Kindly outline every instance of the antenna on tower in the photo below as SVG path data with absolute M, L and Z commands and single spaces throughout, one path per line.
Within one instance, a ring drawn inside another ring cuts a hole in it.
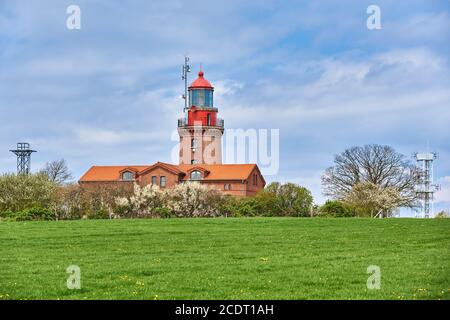
M 31 154 L 37 151 L 31 150 L 30 147 L 30 143 L 21 142 L 17 144 L 17 148 L 14 150 L 10 150 L 10 152 L 14 153 L 17 157 L 17 173 L 18 175 L 25 174 L 29 174 L 31 170 Z
M 185 101 L 185 105 L 183 110 L 185 113 L 188 108 L 188 73 L 191 72 L 191 68 L 189 62 L 190 61 L 189 57 L 185 56 L 185 59 L 184 64 L 182 67 L 182 80 L 184 80 L 185 84 L 184 93 L 182 97 Z
M 415 215 L 419 217 L 429 218 L 431 213 L 433 213 L 433 208 L 434 192 L 439 190 L 439 185 L 433 184 L 433 161 L 438 158 L 438 154 L 435 152 L 426 152 L 424 153 L 414 153 L 413 156 L 417 162 L 417 166 L 415 171 L 416 177 L 416 193 L 422 201 L 422 212 Z

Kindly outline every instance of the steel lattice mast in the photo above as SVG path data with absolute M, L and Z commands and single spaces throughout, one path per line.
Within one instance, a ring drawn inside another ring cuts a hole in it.
M 440 189 L 438 185 L 433 184 L 433 161 L 438 157 L 437 153 L 433 152 L 428 152 L 424 153 L 415 153 L 414 157 L 417 163 L 416 178 L 416 192 L 419 196 L 422 202 L 422 211 L 421 215 L 428 219 L 433 212 L 433 208 L 434 192 Z
M 31 170 L 31 154 L 37 151 L 30 149 L 30 145 L 29 143 L 19 142 L 21 143 L 17 143 L 17 149 L 9 151 L 13 153 L 17 156 L 17 173 L 18 175 L 23 174 L 29 174 Z

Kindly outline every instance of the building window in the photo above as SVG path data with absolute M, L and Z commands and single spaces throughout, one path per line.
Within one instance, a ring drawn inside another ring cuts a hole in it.
M 122 176 L 122 180 L 124 180 L 129 181 L 134 179 L 134 174 L 132 172 L 128 171 L 127 171 L 123 173 Z
M 123 173 L 122 176 L 122 180 L 124 180 L 129 181 L 134 179 L 134 174 L 132 172 L 128 171 L 127 171 Z
M 207 126 L 211 126 L 211 115 L 209 112 L 207 115 Z
M 253 174 L 253 185 L 255 185 L 255 187 L 258 183 L 258 175 L 257 174 Z
M 192 171 L 190 175 L 190 179 L 193 180 L 201 180 L 201 172 L 197 170 L 193 171 Z
M 191 142 L 191 148 L 194 149 L 198 147 L 198 143 L 197 139 L 192 139 Z
M 199 162 L 197 160 L 193 159 L 191 160 L 191 164 L 196 164 Z
M 161 176 L 160 179 L 160 186 L 161 188 L 166 187 L 166 178 L 165 176 Z
M 153 185 L 157 185 L 157 176 L 152 176 L 151 180 L 151 184 Z
M 231 190 L 231 184 L 225 184 L 224 186 L 224 190 Z

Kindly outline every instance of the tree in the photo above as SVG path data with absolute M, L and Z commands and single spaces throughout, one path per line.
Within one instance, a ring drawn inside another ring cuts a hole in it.
M 276 197 L 276 202 L 279 215 L 288 216 L 309 216 L 311 213 L 313 202 L 313 198 L 310 191 L 305 188 L 292 183 L 281 184 L 277 182 L 273 182 L 265 188 L 264 192 L 273 193 Z
M 334 160 L 334 166 L 327 169 L 322 177 L 322 183 L 325 195 L 337 200 L 344 200 L 358 183 L 367 182 L 375 185 L 381 188 L 390 188 L 398 192 L 401 197 L 402 206 L 411 207 L 417 206 L 417 195 L 414 189 L 415 185 L 415 177 L 413 173 L 413 167 L 409 161 L 405 160 L 405 156 L 396 152 L 391 146 L 369 145 L 361 147 L 353 147 L 336 156 Z
M 56 188 L 56 184 L 48 179 L 46 175 L 39 173 L 35 174 L 23 175 L 7 174 L 0 176 L 0 212 L 4 212 L 8 211 L 13 212 L 17 212 L 32 208 L 46 209 L 50 209 L 53 203 Z
M 49 180 L 61 185 L 62 184 L 64 184 L 68 182 L 73 178 L 71 173 L 68 168 L 66 161 L 63 159 L 59 159 L 61 160 L 56 160 L 51 162 L 47 162 L 42 172 L 47 175 Z
M 382 187 L 370 182 L 361 182 L 356 184 L 346 198 L 347 203 L 356 208 L 359 214 L 360 214 L 372 217 L 387 217 L 392 216 L 395 210 L 400 207 L 405 205 L 405 200 L 397 189 L 393 187 Z

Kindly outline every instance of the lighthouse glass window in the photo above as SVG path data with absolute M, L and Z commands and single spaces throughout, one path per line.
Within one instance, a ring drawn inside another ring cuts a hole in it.
M 205 106 L 205 90 L 198 90 L 198 95 L 197 99 L 198 103 L 198 106 L 203 107 L 201 106 Z
M 213 105 L 213 91 L 211 90 L 199 89 L 195 90 L 191 90 L 190 100 L 190 105 L 196 106 L 199 107 L 212 107 Z
M 213 107 L 213 91 L 209 90 L 205 90 L 205 106 L 208 107 Z

